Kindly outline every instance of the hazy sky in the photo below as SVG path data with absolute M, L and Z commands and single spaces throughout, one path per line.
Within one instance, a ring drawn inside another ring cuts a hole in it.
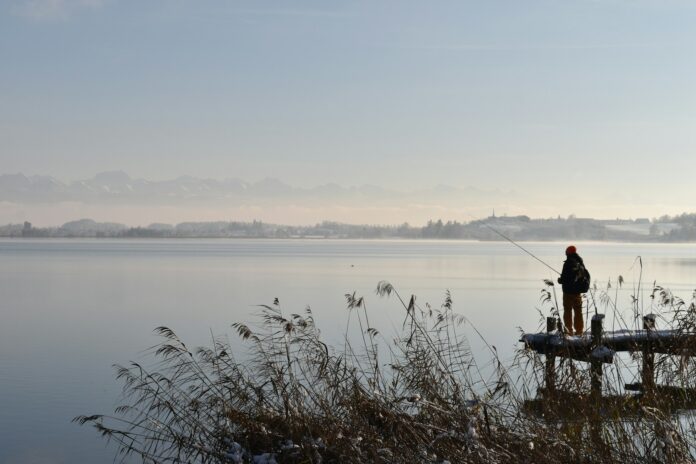
M 0 173 L 46 174 L 67 180 L 89 177 L 100 171 L 121 169 L 136 177 L 167 179 L 182 175 L 253 180 L 274 176 L 296 186 L 373 184 L 407 191 L 441 184 L 513 191 L 530 201 L 526 213 L 553 211 L 599 216 L 675 214 L 696 205 L 696 7 L 696 2 L 671 0 L 437 1 L 246 1 L 8 0 L 0 3 Z M 576 195 L 583 197 L 582 209 L 565 204 Z

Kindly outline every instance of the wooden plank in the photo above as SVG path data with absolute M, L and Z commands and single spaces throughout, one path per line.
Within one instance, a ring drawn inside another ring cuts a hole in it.
M 636 352 L 649 351 L 660 354 L 668 354 L 684 356 L 696 356 L 696 333 L 686 333 L 676 330 L 626 330 L 622 331 L 608 332 L 603 333 L 601 345 L 614 352 Z M 573 336 L 569 337 L 554 333 L 538 333 L 534 334 L 524 334 L 520 340 L 529 348 L 540 354 L 551 354 L 568 357 L 580 360 L 590 360 L 590 354 L 593 350 L 591 337 L 585 336 Z

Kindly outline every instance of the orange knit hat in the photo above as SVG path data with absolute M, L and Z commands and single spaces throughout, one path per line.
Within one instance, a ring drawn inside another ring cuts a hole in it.
M 575 246 L 571 245 L 566 248 L 565 253 L 567 255 L 575 254 L 577 251 Z

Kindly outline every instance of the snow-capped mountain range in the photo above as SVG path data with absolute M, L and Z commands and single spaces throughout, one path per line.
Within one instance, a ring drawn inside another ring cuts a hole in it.
M 340 202 L 366 201 L 377 202 L 428 201 L 437 200 L 440 204 L 452 201 L 494 199 L 513 198 L 512 192 L 488 191 L 471 188 L 456 188 L 442 185 L 433 188 L 417 189 L 407 192 L 395 191 L 372 185 L 366 185 L 346 187 L 333 183 L 306 188 L 293 187 L 275 178 L 268 178 L 255 182 L 248 182 L 233 177 L 221 180 L 183 176 L 172 180 L 154 181 L 138 178 L 133 178 L 123 171 L 111 171 L 97 174 L 92 178 L 70 182 L 64 182 L 50 176 L 15 174 L 0 174 L 0 200 L 18 203 L 46 203 L 68 201 L 91 203 L 158 203 L 169 204 L 184 201 L 219 201 L 232 202 L 239 200 L 311 202 Z

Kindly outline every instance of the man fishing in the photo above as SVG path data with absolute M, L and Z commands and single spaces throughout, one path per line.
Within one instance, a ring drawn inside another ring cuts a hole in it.
M 582 259 L 577 253 L 576 247 L 572 245 L 567 247 L 566 252 L 567 259 L 564 263 L 562 271 L 558 279 L 558 283 L 562 285 L 564 314 L 563 316 L 565 329 L 564 333 L 570 336 L 574 335 L 582 336 L 584 329 L 584 324 L 582 312 L 582 294 L 589 290 L 590 282 L 590 274 L 585 267 Z M 484 226 L 511 243 L 556 273 L 558 273 L 558 271 L 504 234 L 483 221 Z
M 586 293 L 589 289 L 590 275 L 585 267 L 582 259 L 577 253 L 576 247 L 571 245 L 565 251 L 566 257 L 561 274 L 557 281 L 562 285 L 563 295 L 563 304 L 564 312 L 563 316 L 565 329 L 565 333 L 570 336 L 575 335 L 582 336 L 584 328 L 582 309 L 582 293 Z

